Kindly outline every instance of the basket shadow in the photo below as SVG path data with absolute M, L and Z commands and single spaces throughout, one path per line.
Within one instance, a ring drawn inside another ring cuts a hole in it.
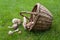
M 33 30 L 35 31 L 31 30 L 30 33 L 28 30 L 27 33 L 31 36 L 32 33 L 34 36 L 38 36 L 43 35 L 46 33 L 47 33 L 51 30 L 51 26 L 48 30 L 43 31 Z

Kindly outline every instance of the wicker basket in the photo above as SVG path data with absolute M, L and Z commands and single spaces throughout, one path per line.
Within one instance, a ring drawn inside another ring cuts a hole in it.
M 28 31 L 33 30 L 45 30 L 50 28 L 52 23 L 52 16 L 50 12 L 49 12 L 47 8 L 46 8 L 42 5 L 38 3 L 34 6 L 34 7 L 32 11 L 33 12 L 20 12 L 20 16 L 21 14 L 22 16 L 27 18 L 29 21 L 28 23 L 32 21 L 35 23 L 29 27 L 31 28 L 27 30 L 30 30 Z M 31 17 L 29 18 L 23 15 L 23 13 L 31 14 Z

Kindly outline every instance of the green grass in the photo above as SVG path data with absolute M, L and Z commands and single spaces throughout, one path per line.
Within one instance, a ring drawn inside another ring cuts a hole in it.
M 60 40 L 60 17 L 59 19 L 60 15 L 60 0 L 0 0 L 0 40 Z M 20 18 L 22 21 L 22 17 L 19 15 L 20 11 L 31 11 L 33 7 L 37 2 L 41 3 L 42 4 L 50 10 L 53 15 L 54 20 L 53 21 L 52 27 L 49 31 L 43 32 L 29 32 L 25 30 L 24 29 L 22 25 L 20 25 L 20 30 L 23 32 L 21 34 L 15 33 L 12 35 L 8 35 L 8 31 L 11 30 L 7 28 L 9 27 L 7 26 L 12 25 L 11 19 L 12 20 L 14 18 Z

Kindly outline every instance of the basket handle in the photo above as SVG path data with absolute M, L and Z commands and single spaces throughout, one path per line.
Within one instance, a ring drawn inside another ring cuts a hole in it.
M 23 15 L 24 13 L 27 14 L 37 15 L 37 13 L 35 12 L 29 12 L 23 11 L 19 13 L 21 14 L 20 15 L 27 18 L 29 21 L 29 18 Z

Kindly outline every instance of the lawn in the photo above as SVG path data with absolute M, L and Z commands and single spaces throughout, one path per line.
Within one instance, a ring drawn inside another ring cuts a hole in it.
M 60 15 L 60 0 L 0 0 L 0 40 L 60 40 L 60 17 L 59 19 Z M 31 32 L 24 30 L 23 26 L 21 24 L 20 26 L 20 30 L 23 32 L 21 34 L 15 33 L 12 35 L 8 35 L 8 31 L 11 30 L 7 28 L 9 27 L 7 26 L 12 25 L 11 19 L 12 20 L 14 18 L 21 18 L 19 19 L 23 20 L 21 16 L 18 14 L 22 11 L 31 11 L 33 7 L 37 2 L 41 3 L 43 5 L 48 8 L 51 12 L 53 16 L 53 20 L 52 27 L 50 30 L 43 32 Z

